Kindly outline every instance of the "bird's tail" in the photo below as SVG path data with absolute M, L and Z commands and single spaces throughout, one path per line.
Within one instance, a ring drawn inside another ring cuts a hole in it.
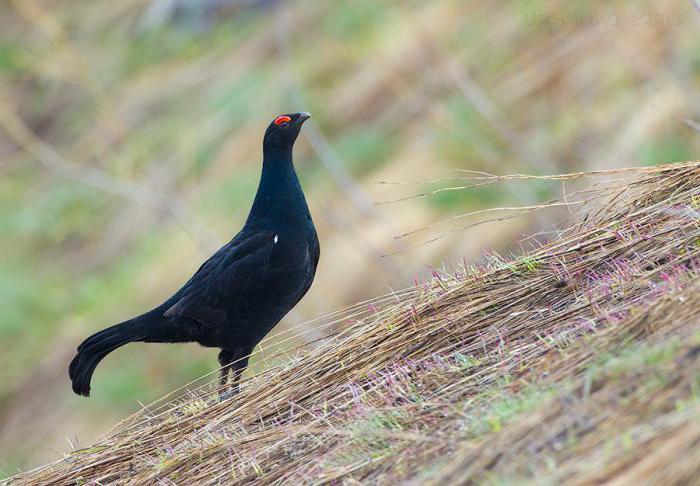
M 116 349 L 131 342 L 158 342 L 163 343 L 190 342 L 198 340 L 201 325 L 189 319 L 177 317 L 163 318 L 160 308 L 153 311 L 107 328 L 87 338 L 77 349 L 77 353 L 70 365 L 69 372 L 73 390 L 77 395 L 90 396 L 90 383 L 94 370 L 104 357 Z
M 78 395 L 89 396 L 90 392 L 90 382 L 95 368 L 106 355 L 127 343 L 145 340 L 144 324 L 137 318 L 107 328 L 87 338 L 77 349 L 77 354 L 72 361 L 69 368 L 69 375 L 72 382 L 73 391 Z

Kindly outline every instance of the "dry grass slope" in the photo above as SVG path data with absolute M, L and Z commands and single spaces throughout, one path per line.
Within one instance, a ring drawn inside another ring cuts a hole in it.
M 324 317 L 316 326 L 353 321 L 345 330 L 310 350 L 297 350 L 292 357 L 247 380 L 239 396 L 218 403 L 213 382 L 192 389 L 188 400 L 156 403 L 119 425 L 97 445 L 68 454 L 65 459 L 11 479 L 10 484 L 153 484 L 163 480 L 180 484 L 259 483 L 287 484 L 341 482 L 447 484 L 517 480 L 556 484 L 561 482 L 633 484 L 656 478 L 657 482 L 690 483 L 700 475 L 700 264 L 700 164 L 694 162 L 633 171 L 617 183 L 589 190 L 598 205 L 549 243 L 514 259 L 488 258 L 483 264 L 435 272 L 431 281 Z M 272 337 L 267 346 L 289 339 L 288 333 Z
M 477 235 L 460 231 L 413 251 L 400 251 L 434 237 L 449 224 L 395 241 L 392 237 L 452 216 L 497 205 L 530 204 L 559 193 L 551 182 L 510 183 L 469 192 L 443 191 L 424 198 L 377 206 L 371 204 L 442 189 L 455 169 L 543 174 L 689 160 L 700 152 L 700 136 L 684 119 L 700 120 L 700 14 L 688 0 L 615 0 L 608 2 L 521 0 L 500 3 L 473 0 L 231 1 L 237 4 L 276 3 L 278 8 L 237 12 L 202 30 L 178 24 L 146 32 L 139 28 L 148 5 L 220 3 L 187 0 L 63 1 L 15 0 L 3 2 L 0 22 L 0 276 L 0 478 L 59 458 L 67 436 L 91 443 L 119 419 L 134 411 L 136 398 L 146 403 L 213 368 L 217 354 L 195 346 L 128 346 L 110 357 L 95 375 L 95 397 L 87 403 L 72 395 L 65 371 L 80 340 L 103 327 L 141 313 L 173 293 L 217 246 L 241 227 L 254 194 L 260 170 L 260 136 L 272 117 L 281 111 L 308 110 L 315 116 L 296 147 L 296 163 L 323 245 L 323 260 L 313 289 L 279 329 L 408 284 L 427 264 L 476 258 L 484 247 L 507 253 L 520 235 L 539 232 L 552 220 L 521 217 L 510 224 L 491 224 Z M 300 344 L 324 335 L 308 333 Z M 431 184 L 406 184 L 436 178 Z

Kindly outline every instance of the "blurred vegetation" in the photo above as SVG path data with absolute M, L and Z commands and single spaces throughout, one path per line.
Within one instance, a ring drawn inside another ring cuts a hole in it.
M 55 457 L 68 435 L 88 442 L 125 414 L 216 367 L 215 352 L 192 346 L 133 345 L 114 354 L 97 370 L 90 402 L 71 396 L 65 369 L 78 342 L 89 333 L 145 310 L 169 295 L 195 270 L 213 247 L 230 237 L 244 220 L 258 180 L 262 131 L 276 113 L 302 109 L 312 112 L 314 122 L 297 145 L 296 161 L 321 237 L 324 255 L 315 287 L 283 327 L 393 288 L 409 286 L 414 275 L 444 260 L 477 257 L 483 248 L 508 249 L 525 230 L 543 229 L 560 215 L 496 225 L 476 233 L 454 233 L 445 241 L 409 250 L 427 236 L 398 240 L 393 237 L 452 215 L 483 207 L 531 203 L 561 192 L 558 184 L 523 184 L 454 191 L 388 205 L 363 207 L 362 201 L 388 201 L 450 185 L 450 181 L 415 185 L 374 184 L 378 181 L 413 182 L 456 176 L 454 168 L 498 173 L 544 173 L 585 170 L 693 159 L 700 145 L 700 135 L 682 120 L 700 118 L 700 14 L 683 0 L 642 1 L 618 0 L 605 4 L 527 0 L 498 4 L 453 0 L 427 2 L 384 0 L 341 2 L 251 2 L 248 9 L 231 0 L 218 10 L 200 9 L 149 27 L 142 20 L 155 1 L 114 2 L 13 0 L 2 4 L 0 43 L 0 236 L 0 351 L 3 379 L 0 388 L 0 470 L 9 470 Z M 388 259 L 380 256 L 398 249 L 403 251 Z

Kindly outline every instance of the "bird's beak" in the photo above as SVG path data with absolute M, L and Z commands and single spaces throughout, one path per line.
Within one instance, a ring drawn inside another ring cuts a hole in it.
M 311 115 L 307 112 L 299 112 L 300 113 L 297 113 L 298 117 L 298 121 L 300 125 L 301 124 L 304 123 L 307 119 L 311 118 Z

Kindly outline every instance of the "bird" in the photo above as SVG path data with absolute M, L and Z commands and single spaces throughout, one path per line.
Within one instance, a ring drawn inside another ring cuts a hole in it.
M 293 147 L 304 122 L 311 117 L 305 112 L 278 115 L 266 129 L 263 140 L 262 171 L 257 191 L 248 216 L 240 232 L 211 256 L 178 291 L 160 305 L 147 312 L 93 334 L 81 343 L 69 367 L 69 375 L 75 394 L 90 396 L 90 384 L 95 368 L 112 351 L 131 342 L 164 343 L 196 342 L 205 347 L 219 348 L 218 362 L 221 366 L 220 391 L 222 399 L 238 392 L 241 375 L 254 348 L 263 338 L 300 300 L 312 286 L 320 255 L 320 246 L 316 230 L 300 183 L 293 164 Z

